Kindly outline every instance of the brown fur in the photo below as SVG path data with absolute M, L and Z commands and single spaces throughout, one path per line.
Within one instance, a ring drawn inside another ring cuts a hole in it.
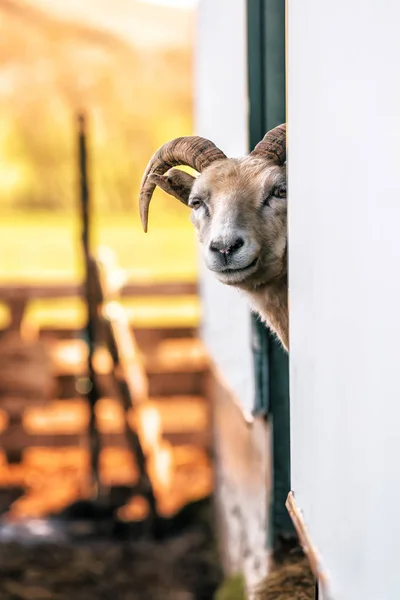
M 315 580 L 309 566 L 308 559 L 304 557 L 292 557 L 281 564 L 275 566 L 270 573 L 260 585 L 256 591 L 255 596 L 255 600 L 314 600 L 315 596 Z
M 221 282 L 242 290 L 248 298 L 251 306 L 278 336 L 287 351 L 289 347 L 288 326 L 287 258 L 287 198 L 274 196 L 274 190 L 282 190 L 286 180 L 286 165 L 281 166 L 259 156 L 250 155 L 241 159 L 227 159 L 216 161 L 209 166 L 196 178 L 175 168 L 170 170 L 163 176 L 157 176 L 157 185 L 189 206 L 201 202 L 192 212 L 192 221 L 197 230 L 207 266 Z M 216 252 L 210 250 L 211 245 L 217 243 L 230 249 L 239 237 L 245 242 L 238 252 Z M 246 268 L 256 259 L 254 267 Z

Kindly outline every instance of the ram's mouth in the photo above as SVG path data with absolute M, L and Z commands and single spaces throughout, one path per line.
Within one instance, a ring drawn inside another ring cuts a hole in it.
M 256 257 L 253 261 L 246 266 L 245 267 L 237 268 L 229 268 L 222 270 L 218 272 L 225 275 L 233 275 L 237 273 L 243 273 L 255 267 L 258 261 L 258 257 Z
M 227 285 L 239 286 L 244 284 L 254 273 L 257 269 L 259 260 L 258 256 L 250 263 L 244 267 L 234 268 L 226 268 L 222 270 L 215 271 L 215 274 L 219 280 L 223 283 Z

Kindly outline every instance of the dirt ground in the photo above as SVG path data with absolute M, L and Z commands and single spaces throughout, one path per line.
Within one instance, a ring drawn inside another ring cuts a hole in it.
M 77 537 L 65 535 L 71 522 L 63 524 L 58 523 L 60 540 L 49 537 L 43 542 L 38 542 L 40 526 L 36 526 L 36 537 L 15 533 L 9 536 L 12 540 L 7 541 L 7 527 L 3 532 L 3 540 L 0 544 L 0 600 L 205 600 L 211 600 L 221 582 L 221 572 L 213 542 L 209 518 L 210 510 L 203 507 L 177 526 L 173 524 L 175 536 L 167 535 L 156 542 L 148 539 L 129 540 L 129 531 L 114 532 L 110 535 Z M 45 528 L 42 521 L 42 535 Z
M 0 597 L 5 600 L 108 600 L 112 598 L 118 600 L 211 600 L 218 584 L 218 580 L 215 567 L 201 555 L 195 546 L 182 553 L 170 542 L 161 545 L 105 542 L 101 543 L 72 546 L 49 544 L 24 547 L 15 543 L 5 544 L 0 547 L 1 564 L 0 569 Z

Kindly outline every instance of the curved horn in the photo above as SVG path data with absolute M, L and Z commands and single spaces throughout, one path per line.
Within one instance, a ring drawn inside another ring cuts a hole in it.
M 269 159 L 278 164 L 283 164 L 286 159 L 286 124 L 281 124 L 268 132 L 260 142 L 255 147 L 251 154 L 252 155 L 261 156 Z
M 210 140 L 197 136 L 188 136 L 175 139 L 163 145 L 153 156 L 149 162 L 143 177 L 140 192 L 140 212 L 143 229 L 147 233 L 149 207 L 156 184 L 148 177 L 153 174 L 163 175 L 168 170 L 172 167 L 180 165 L 190 166 L 200 173 L 205 168 L 215 161 L 225 159 L 226 155 L 213 144 Z

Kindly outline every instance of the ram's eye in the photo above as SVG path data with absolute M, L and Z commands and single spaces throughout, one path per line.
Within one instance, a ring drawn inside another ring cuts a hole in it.
M 198 198 L 192 198 L 194 199 L 190 200 L 189 205 L 192 209 L 196 210 L 202 206 L 203 202 Z
M 275 188 L 273 196 L 280 198 L 286 198 L 287 196 L 287 186 L 286 184 L 282 184 L 282 185 Z

